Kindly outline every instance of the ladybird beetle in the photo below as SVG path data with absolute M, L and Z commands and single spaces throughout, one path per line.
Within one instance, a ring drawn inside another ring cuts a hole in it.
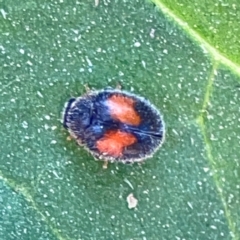
M 88 91 L 85 95 L 75 98 L 71 98 L 65 105 L 63 113 L 63 125 L 69 132 L 71 136 L 77 141 L 79 145 L 83 145 L 97 160 L 124 162 L 122 163 L 140 162 L 147 158 L 151 157 L 156 150 L 161 146 L 164 140 L 165 128 L 163 118 L 159 112 L 149 101 L 144 98 L 123 90 L 107 88 L 99 91 Z

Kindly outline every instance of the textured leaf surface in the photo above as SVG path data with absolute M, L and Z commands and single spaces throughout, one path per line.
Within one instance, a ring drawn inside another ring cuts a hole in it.
M 175 17 L 179 16 L 182 20 L 186 22 L 191 28 L 195 30 L 209 43 L 217 50 L 219 50 L 222 54 L 226 56 L 234 62 L 240 64 L 240 40 L 238 36 L 240 35 L 239 20 L 240 22 L 240 12 L 239 1 L 237 0 L 219 1 L 221 0 L 201 1 L 195 0 L 191 1 L 183 0 L 175 0 L 171 1 L 165 0 L 160 1 L 166 5 L 169 11 L 173 13 Z M 154 1 L 160 3 L 159 0 Z
M 52 1 L 34 1 L 22 2 L 8 1 L 8 4 L 0 3 L 1 16 L 0 23 L 1 78 L 0 83 L 0 127 L 1 145 L 0 168 L 0 206 L 1 211 L 0 224 L 0 239 L 160 239 L 210 239 L 232 239 L 236 240 L 240 238 L 240 159 L 239 155 L 240 135 L 240 86 L 240 67 L 232 61 L 234 55 L 225 45 L 223 35 L 216 35 L 220 42 L 222 51 L 216 49 L 214 42 L 205 40 L 208 36 L 193 27 L 196 14 L 190 19 L 174 13 L 182 9 L 177 4 L 165 5 L 158 1 L 154 3 L 129 1 L 100 1 L 99 6 L 94 8 L 94 2 Z M 152 159 L 141 165 L 129 165 L 112 164 L 104 171 L 101 162 L 96 162 L 88 153 L 71 141 L 67 141 L 67 134 L 60 122 L 62 109 L 68 97 L 81 95 L 84 91 L 83 85 L 87 83 L 92 87 L 99 89 L 108 86 L 114 86 L 120 80 L 125 89 L 146 97 L 160 109 L 164 116 L 167 128 L 166 142 Z M 136 210 L 128 210 L 126 198 L 132 192 L 139 202 Z M 193 13 L 193 7 L 186 10 L 189 16 Z M 240 48 L 235 40 L 232 44 L 235 49 Z M 236 24 L 237 30 L 232 31 L 233 36 L 240 31 Z M 208 13 L 208 8 L 202 9 Z

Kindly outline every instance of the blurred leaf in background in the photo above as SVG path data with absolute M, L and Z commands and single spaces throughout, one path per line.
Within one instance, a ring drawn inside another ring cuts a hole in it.
M 93 1 L 18 1 L 0 1 L 0 67 L 1 71 L 0 90 L 0 130 L 1 144 L 0 167 L 0 239 L 150 239 L 240 239 L 240 159 L 239 155 L 240 135 L 240 75 L 239 38 L 240 28 L 238 23 L 240 3 L 232 0 L 225 4 L 219 1 L 202 2 L 196 1 L 140 1 L 113 1 L 101 0 L 96 8 Z M 102 163 L 96 161 L 73 141 L 67 141 L 67 133 L 61 125 L 61 110 L 70 96 L 78 96 L 84 93 L 84 84 L 97 89 L 116 85 L 120 80 L 125 89 L 144 96 L 157 106 L 164 116 L 167 128 L 166 142 L 153 158 L 140 165 L 111 164 L 106 171 L 102 169 Z M 139 202 L 136 209 L 128 209 L 126 199 L 132 192 Z

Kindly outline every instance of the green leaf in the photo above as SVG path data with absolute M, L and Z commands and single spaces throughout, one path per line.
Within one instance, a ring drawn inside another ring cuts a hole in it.
M 166 10 L 168 14 L 173 16 L 175 20 L 180 21 L 187 23 L 189 27 L 191 32 L 196 31 L 198 35 L 212 47 L 214 51 L 219 51 L 221 55 L 226 57 L 225 61 L 229 60 L 233 63 L 240 64 L 240 40 L 238 36 L 240 35 L 239 20 L 240 22 L 240 9 L 238 0 L 230 0 L 226 1 L 212 0 L 208 2 L 202 1 L 194 0 L 190 2 L 186 0 L 174 0 L 170 1 L 166 0 L 158 1 L 160 0 L 154 0 L 161 8 Z
M 240 162 L 239 158 L 240 130 L 240 91 L 239 42 L 235 40 L 240 30 L 237 20 L 234 28 L 221 29 L 214 36 L 205 30 L 218 25 L 216 14 L 223 24 L 233 12 L 221 7 L 212 10 L 215 5 L 213 0 L 208 7 L 196 1 L 180 5 L 173 1 L 168 5 L 156 0 L 152 3 L 129 1 L 100 1 L 98 6 L 94 7 L 94 1 L 31 1 L 25 2 L 10 1 L 0 3 L 0 49 L 1 53 L 0 64 L 1 71 L 0 90 L 0 135 L 1 139 L 0 180 L 1 198 L 0 239 L 196 239 L 240 239 Z M 97 89 L 116 85 L 120 80 L 125 89 L 146 97 L 159 108 L 163 115 L 167 127 L 166 142 L 153 158 L 140 165 L 110 164 L 107 170 L 102 169 L 102 162 L 97 162 L 73 141 L 67 141 L 68 134 L 61 125 L 61 110 L 70 96 L 78 96 L 84 93 L 84 84 Z M 132 192 L 139 202 L 135 210 L 128 209 L 126 198 Z M 231 3 L 239 9 L 240 3 Z M 225 33 L 231 47 L 227 44 Z M 201 20 L 201 25 L 195 24 Z

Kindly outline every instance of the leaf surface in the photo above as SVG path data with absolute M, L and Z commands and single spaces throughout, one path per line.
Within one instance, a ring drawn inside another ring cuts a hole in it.
M 201 18 L 195 14 L 190 20 L 194 7 L 186 8 L 187 16 L 179 14 L 181 7 L 173 0 L 170 7 L 159 1 L 153 3 L 145 2 L 100 1 L 96 8 L 92 1 L 84 2 L 63 1 L 17 2 L 10 0 L 7 4 L 1 3 L 0 36 L 1 65 L 0 100 L 0 133 L 1 139 L 0 180 L 1 198 L 0 238 L 4 240 L 17 239 L 160 239 L 210 239 L 240 239 L 240 187 L 239 183 L 240 173 L 239 153 L 240 135 L 240 68 L 234 58 L 234 54 L 225 46 L 223 34 L 216 35 L 221 43 L 220 51 L 211 39 L 199 28 L 194 29 L 194 22 Z M 107 170 L 102 170 L 102 162 L 97 162 L 83 149 L 77 146 L 75 142 L 66 140 L 68 135 L 61 125 L 61 112 L 66 101 L 72 96 L 78 96 L 84 93 L 84 84 L 97 89 L 115 85 L 120 81 L 125 89 L 146 97 L 160 109 L 166 123 L 167 131 L 165 143 L 152 159 L 141 165 L 132 165 L 110 164 Z M 135 195 L 139 204 L 135 210 L 128 209 L 126 199 L 131 192 Z M 199 8 L 209 14 L 209 9 L 199 4 Z M 239 45 L 237 41 L 232 42 L 234 49 L 238 49 Z M 225 22 L 225 14 L 221 14 Z

